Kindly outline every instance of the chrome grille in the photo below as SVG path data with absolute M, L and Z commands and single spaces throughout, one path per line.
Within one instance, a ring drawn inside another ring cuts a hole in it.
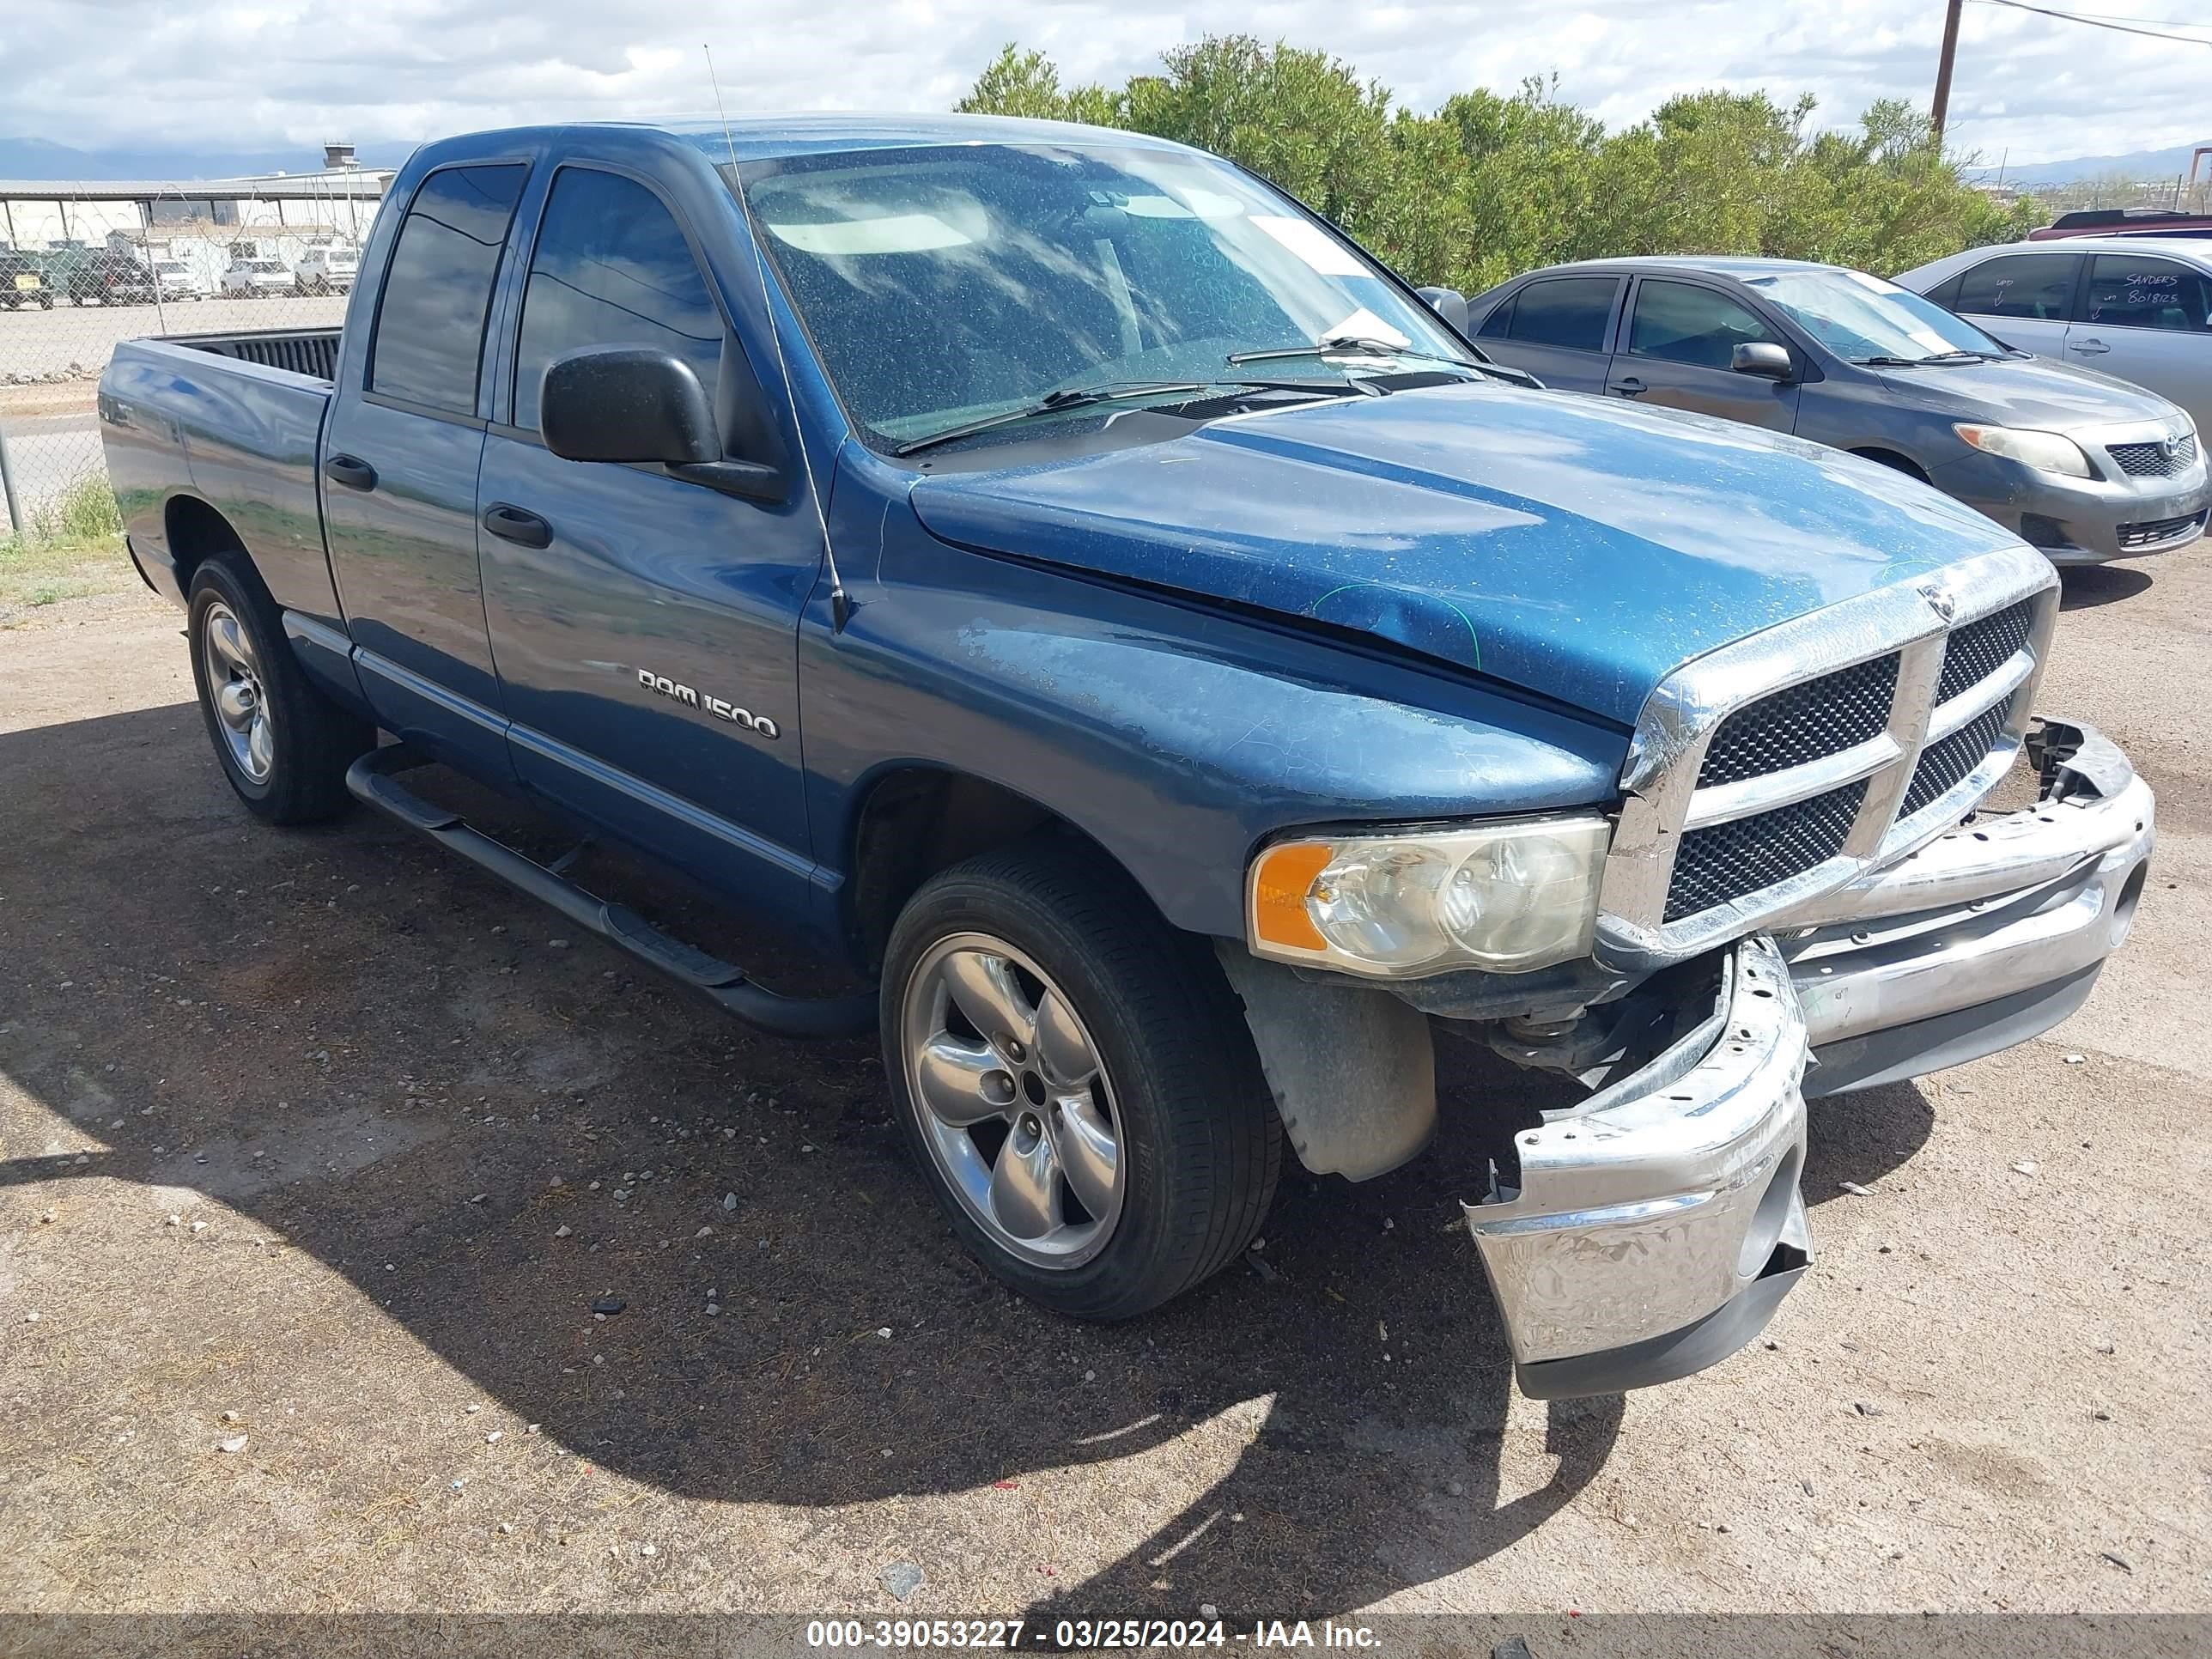
M 2004 728 L 2006 708 L 2002 702 L 1983 712 L 1956 732 L 1926 747 L 1917 763 L 1899 815 L 1907 818 L 1926 807 L 1963 781 L 1993 750 Z
M 1863 781 L 1769 811 L 1693 830 L 1683 836 L 1668 896 L 1664 921 L 1673 922 L 1810 871 L 1841 853 L 1850 830 L 1864 804 L 1869 785 Z
M 2039 665 L 2057 610 L 2056 578 L 2043 556 L 2019 544 L 1806 614 L 1692 660 L 1663 681 L 1645 702 L 1622 778 L 1623 799 L 1601 887 L 1598 929 L 1601 956 L 1620 965 L 1678 961 L 1770 922 L 1785 926 L 1792 912 L 1859 873 L 1900 857 L 1972 809 L 2002 772 L 2022 743 Z
M 2196 461 L 2198 440 L 2194 432 L 2171 444 L 2161 441 L 2107 445 L 2106 453 L 2125 474 L 2134 477 L 2169 477 L 2184 472 Z
M 2023 601 L 1995 614 L 1958 629 L 1946 640 L 1943 663 L 1936 700 L 1939 706 L 1991 677 L 2028 644 L 2033 624 L 2033 601 Z
M 1698 787 L 1708 787 L 1778 772 L 1823 757 L 1879 735 L 1888 725 L 1896 686 L 1898 659 L 1893 653 L 1794 686 L 1737 710 L 1721 725 L 1709 744 L 1698 776 Z

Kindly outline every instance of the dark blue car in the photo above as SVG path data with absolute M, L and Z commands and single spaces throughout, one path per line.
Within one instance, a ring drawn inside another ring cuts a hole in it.
M 368 801 L 765 1029 L 794 1037 L 875 1031 L 917 1163 L 969 1248 L 1047 1307 L 1094 1319 L 1140 1315 L 1231 1261 L 1255 1236 L 1286 1157 L 1315 1174 L 1370 1179 L 1420 1153 L 1437 1125 L 1433 1035 L 1442 1026 L 1571 1080 L 1576 1103 L 1482 1127 L 1495 1173 L 1467 1215 L 1531 1394 L 1601 1393 L 1694 1371 L 1747 1340 L 1806 1268 L 1803 1096 L 1915 1074 L 2022 1040 L 2079 1005 L 2131 919 L 2152 840 L 2150 792 L 2096 733 L 2032 714 L 2057 606 L 2049 563 L 2010 532 L 1897 474 L 1787 437 L 1532 389 L 1496 369 L 1394 276 L 1284 195 L 1218 159 L 1133 134 L 990 119 L 815 117 L 689 131 L 594 125 L 495 132 L 430 145 L 403 168 L 365 251 L 344 330 L 144 341 L 118 350 L 100 393 L 108 454 L 139 569 L 180 605 L 216 758 L 250 812 L 293 824 Z M 775 991 L 472 828 L 412 775 L 434 759 L 675 866 L 867 981 L 858 995 Z M 2042 769 L 2041 808 L 1958 826 L 2026 750 Z

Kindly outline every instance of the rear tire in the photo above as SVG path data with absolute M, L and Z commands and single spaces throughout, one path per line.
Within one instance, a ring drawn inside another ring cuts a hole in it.
M 187 633 L 194 678 L 211 744 L 227 779 L 248 810 L 269 823 L 288 825 L 321 822 L 343 809 L 349 798 L 343 780 L 350 763 L 375 744 L 372 725 L 339 706 L 307 678 L 283 631 L 281 616 L 239 551 L 208 558 L 195 573 L 190 591 Z
M 1123 874 L 1063 843 L 1037 839 L 972 859 L 936 875 L 910 900 L 891 932 L 883 978 L 882 1037 L 895 1106 L 923 1174 L 965 1247 L 1005 1283 L 1046 1307 L 1079 1318 L 1109 1322 L 1148 1312 L 1221 1270 L 1250 1243 L 1272 1203 L 1281 1160 L 1279 1120 L 1237 1004 L 1205 943 L 1170 928 Z

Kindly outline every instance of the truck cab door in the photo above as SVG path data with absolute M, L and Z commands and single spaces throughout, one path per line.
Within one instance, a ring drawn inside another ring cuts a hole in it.
M 374 319 L 350 325 L 369 338 L 347 341 L 321 447 L 321 494 L 327 549 L 365 691 L 380 725 L 477 774 L 504 777 L 508 767 L 478 572 L 476 495 L 486 422 L 478 411 L 483 341 L 509 224 L 527 176 L 523 161 L 441 167 L 421 179 L 393 239 Z
M 552 173 L 522 273 L 502 398 L 507 416 L 490 428 L 476 492 L 491 647 L 498 661 L 514 770 L 532 792 L 752 906 L 802 915 L 811 898 L 797 695 L 797 623 L 823 559 L 821 525 L 795 465 L 784 500 L 753 500 L 673 476 L 662 465 L 564 460 L 539 436 L 539 382 L 553 360 L 590 347 L 644 346 L 672 352 L 691 367 L 715 404 L 726 453 L 776 446 L 763 392 L 689 225 L 660 188 L 629 171 L 573 160 Z
M 1731 367 L 1736 345 L 1765 343 L 1790 349 L 1789 343 L 1751 307 L 1731 294 L 1699 283 L 1648 276 L 1638 278 L 1607 379 L 1608 392 L 1643 403 L 1685 409 L 1784 432 L 1795 430 L 1800 396 L 1800 385 L 1737 371 Z

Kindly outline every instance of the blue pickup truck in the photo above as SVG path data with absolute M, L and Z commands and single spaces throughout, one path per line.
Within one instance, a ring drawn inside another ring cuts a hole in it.
M 139 570 L 188 613 L 187 645 L 217 763 L 251 813 L 287 825 L 367 801 L 768 1030 L 794 1037 L 878 1032 L 894 1109 L 960 1239 L 1012 1286 L 1073 1316 L 1137 1316 L 1221 1269 L 1255 1237 L 1288 1151 L 1307 1171 L 1368 1180 L 1421 1153 L 1437 1125 L 1437 1042 L 1468 1041 L 1571 1079 L 1571 1104 L 1505 1124 L 1466 1216 L 1528 1394 L 1587 1395 L 1686 1375 L 1749 1340 L 1807 1267 L 1804 1098 L 1919 1074 L 2025 1040 L 2076 1008 L 2130 925 L 2153 841 L 2152 794 L 2110 742 L 2033 708 L 2059 597 L 2046 560 L 1977 513 L 1874 464 L 1745 427 L 1548 392 L 1492 364 L 1415 291 L 1293 200 L 1222 160 L 1139 136 L 1035 122 L 831 117 L 674 129 L 601 125 L 499 131 L 431 144 L 399 172 L 340 330 L 142 340 L 118 349 L 99 396 L 108 457 Z M 780 994 L 469 825 L 409 773 L 438 762 L 674 866 L 875 988 L 814 999 Z M 1982 808 L 2018 762 L 2024 805 Z

